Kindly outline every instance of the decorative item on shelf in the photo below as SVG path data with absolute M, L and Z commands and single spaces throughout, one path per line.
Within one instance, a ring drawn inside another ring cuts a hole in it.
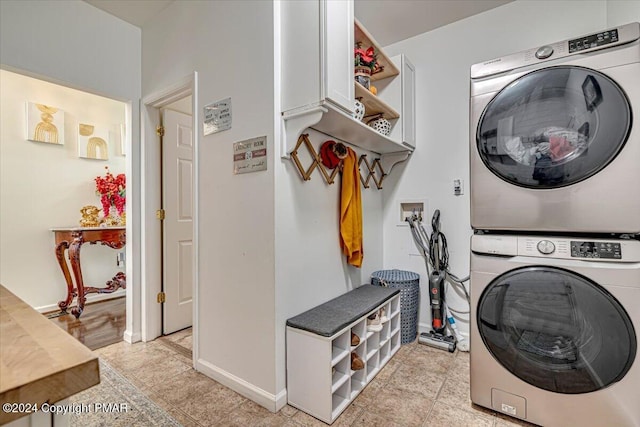
M 82 216 L 82 218 L 79 223 L 81 227 L 98 227 L 102 224 L 103 220 L 99 216 L 101 210 L 97 207 L 92 205 L 88 205 L 83 207 L 80 211 Z
M 371 127 L 375 130 L 383 135 L 388 136 L 391 131 L 391 125 L 389 121 L 384 118 L 382 114 L 379 114 L 367 122 L 367 125 Z
M 371 85 L 370 84 L 369 90 L 373 95 L 377 95 L 377 88 L 375 86 Z
M 126 224 L 125 208 L 126 202 L 126 178 L 124 174 L 119 174 L 114 177 L 107 165 L 105 176 L 99 176 L 95 178 L 96 188 L 96 195 L 100 196 L 101 203 L 103 209 L 104 221 L 103 225 L 108 226 L 121 226 Z
M 366 110 L 365 106 L 361 101 L 362 98 L 357 98 L 354 103 L 354 111 L 353 116 L 355 120 L 360 121 L 362 120 L 365 114 Z
M 361 42 L 357 42 L 354 51 L 355 80 L 367 89 L 369 89 L 371 76 L 377 66 L 377 57 L 373 47 L 366 48 L 366 50 L 362 48 Z

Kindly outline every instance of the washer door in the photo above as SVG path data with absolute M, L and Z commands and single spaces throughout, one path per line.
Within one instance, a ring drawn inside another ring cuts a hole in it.
M 637 349 L 636 335 L 630 318 L 620 303 L 602 287 L 587 278 L 570 271 L 554 267 L 542 266 L 533 266 L 516 269 L 501 275 L 491 282 L 480 297 L 477 313 L 477 326 L 485 345 L 496 360 L 515 376 L 536 387 L 558 393 L 572 394 L 592 392 L 606 387 L 622 379 L 632 365 Z
M 485 165 L 500 178 L 515 185 L 536 189 L 557 188 L 577 183 L 597 173 L 612 161 L 624 146 L 631 128 L 632 116 L 630 105 L 625 93 L 612 79 L 594 70 L 572 66 L 559 66 L 534 71 L 515 80 L 497 94 L 489 103 L 480 118 L 476 135 L 478 152 Z

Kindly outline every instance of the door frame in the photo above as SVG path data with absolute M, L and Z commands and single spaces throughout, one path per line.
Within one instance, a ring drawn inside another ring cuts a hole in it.
M 143 342 L 150 341 L 162 335 L 161 321 L 162 307 L 156 302 L 157 294 L 161 291 L 162 277 L 162 251 L 161 222 L 156 219 L 156 210 L 160 208 L 162 190 L 158 185 L 160 172 L 161 152 L 156 133 L 156 128 L 160 123 L 160 108 L 187 96 L 192 95 L 192 113 L 194 165 L 193 236 L 194 251 L 193 280 L 193 336 L 197 338 L 198 286 L 199 275 L 198 270 L 199 189 L 198 180 L 199 163 L 198 158 L 200 134 L 197 125 L 199 121 L 197 90 L 198 72 L 194 72 L 171 85 L 153 92 L 142 99 L 141 114 L 141 197 L 141 284 L 141 333 Z M 194 339 L 193 360 L 197 360 L 197 339 Z

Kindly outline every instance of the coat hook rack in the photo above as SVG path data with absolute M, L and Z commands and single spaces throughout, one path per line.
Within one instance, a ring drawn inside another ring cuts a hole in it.
M 360 156 L 358 164 L 360 169 L 361 164 L 364 163 L 366 167 L 366 178 L 367 179 L 363 178 L 362 171 L 360 173 L 360 178 L 364 188 L 370 188 L 369 181 L 372 179 L 376 186 L 379 190 L 383 188 L 382 183 L 384 179 L 387 175 L 384 170 L 381 163 L 379 158 L 374 159 L 373 163 L 369 163 L 366 153 Z M 379 178 L 375 177 L 379 174 Z
M 326 183 L 330 185 L 333 184 L 338 173 L 342 166 L 342 160 L 330 175 L 322 162 L 320 156 L 316 151 L 310 141 L 307 134 L 302 134 L 298 139 L 296 146 L 290 155 L 293 161 L 301 175 L 303 180 L 307 181 L 311 179 L 311 175 L 316 167 L 319 169 Z M 298 156 L 298 150 L 302 145 L 306 148 L 313 160 L 308 169 L 305 169 L 302 165 Z
M 329 185 L 333 184 L 338 173 L 342 171 L 343 161 L 341 160 L 336 168 L 329 173 L 327 168 L 323 165 L 321 155 L 316 151 L 311 142 L 308 134 L 301 134 L 297 141 L 295 148 L 291 151 L 290 156 L 304 181 L 310 180 L 313 172 L 317 167 L 325 181 Z M 360 180 L 365 189 L 370 188 L 370 183 L 372 180 L 377 189 L 381 190 L 383 181 L 388 174 L 385 171 L 382 162 L 380 158 L 376 158 L 370 163 L 366 154 L 359 155 L 358 165 Z M 305 147 L 312 159 L 311 165 L 305 169 L 298 156 L 298 152 L 301 147 Z M 406 160 L 408 154 L 399 160 L 395 160 L 391 164 L 391 168 L 396 162 Z M 364 162 L 364 169 L 362 165 Z

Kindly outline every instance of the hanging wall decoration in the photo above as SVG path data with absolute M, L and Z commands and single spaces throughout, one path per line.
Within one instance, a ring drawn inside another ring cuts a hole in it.
M 102 160 L 108 160 L 109 156 L 109 146 L 108 148 L 109 133 L 108 129 L 89 124 L 80 123 L 78 126 L 78 156 L 84 158 Z
M 41 142 L 60 145 L 64 145 L 64 111 L 60 110 L 59 108 L 42 104 L 26 102 L 27 126 L 27 139 L 33 141 Z

